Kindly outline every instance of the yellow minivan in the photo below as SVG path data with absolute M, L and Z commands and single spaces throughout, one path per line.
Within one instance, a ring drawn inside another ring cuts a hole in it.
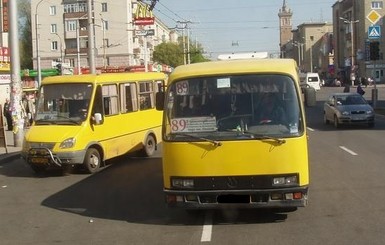
M 166 80 L 165 73 L 149 72 L 139 72 L 137 73 L 124 73 L 96 74 L 46 77 L 42 82 L 39 92 L 33 124 L 26 132 L 23 143 L 22 156 L 35 172 L 40 172 L 52 167 L 65 169 L 77 165 L 82 165 L 88 173 L 93 173 L 99 170 L 106 160 L 134 151 L 139 151 L 145 156 L 151 156 L 161 140 L 160 134 L 162 113 L 155 109 L 155 93 L 163 90 Z
M 163 110 L 162 146 L 163 176 L 165 199 L 169 206 L 187 208 L 215 208 L 232 207 L 255 208 L 279 208 L 290 210 L 307 205 L 309 179 L 306 122 L 299 83 L 298 69 L 295 61 L 291 59 L 246 59 L 234 60 L 216 61 L 179 66 L 170 74 L 166 91 L 157 93 L 157 109 Z

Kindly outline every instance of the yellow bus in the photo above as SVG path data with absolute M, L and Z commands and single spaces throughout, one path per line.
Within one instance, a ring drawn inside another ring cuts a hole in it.
M 170 75 L 166 91 L 157 93 L 157 110 L 163 110 L 162 143 L 164 192 L 168 206 L 187 208 L 216 208 L 229 207 L 252 208 L 279 208 L 283 210 L 290 210 L 307 205 L 309 179 L 306 123 L 296 62 L 291 59 L 251 59 L 247 60 L 236 60 L 216 61 L 179 66 Z
M 76 165 L 82 165 L 89 174 L 97 171 L 104 165 L 106 160 L 128 153 L 136 151 L 141 152 L 143 156 L 151 156 L 157 148 L 157 144 L 161 142 L 161 127 L 162 113 L 155 109 L 155 94 L 165 88 L 166 77 L 165 73 L 149 72 L 138 72 L 136 73 L 120 73 L 61 76 L 48 77 L 43 80 L 39 90 L 35 116 L 32 126 L 27 130 L 23 141 L 22 156 L 35 172 L 40 172 L 52 167 L 61 168 L 65 170 Z

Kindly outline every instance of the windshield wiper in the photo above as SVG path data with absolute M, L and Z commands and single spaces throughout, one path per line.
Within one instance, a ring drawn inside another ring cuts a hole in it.
M 222 146 L 222 143 L 218 141 L 210 139 L 203 137 L 193 135 L 184 133 L 176 133 L 175 135 L 187 136 L 192 138 L 197 139 L 203 140 L 211 143 L 215 146 Z
M 281 138 L 269 136 L 265 135 L 255 134 L 251 132 L 247 131 L 244 131 L 243 134 L 251 135 L 255 138 L 261 140 L 272 140 L 276 142 L 281 145 L 282 144 L 286 143 L 286 140 Z

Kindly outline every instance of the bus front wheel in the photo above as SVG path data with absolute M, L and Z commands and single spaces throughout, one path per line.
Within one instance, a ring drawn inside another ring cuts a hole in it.
M 143 156 L 148 157 L 153 155 L 155 151 L 156 147 L 156 142 L 155 138 L 152 134 L 148 134 L 144 142 L 144 146 L 141 152 Z
M 83 164 L 87 172 L 91 174 L 96 172 L 99 170 L 101 163 L 101 159 L 99 151 L 94 148 L 89 148 L 86 153 L 85 157 L 84 162 Z

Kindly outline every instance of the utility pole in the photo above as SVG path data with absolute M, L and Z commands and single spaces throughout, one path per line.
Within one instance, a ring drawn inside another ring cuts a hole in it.
M 20 58 L 18 33 L 19 27 L 18 29 L 17 6 L 17 1 L 9 1 L 9 23 L 10 27 L 9 34 L 9 40 L 11 55 L 11 104 L 12 115 L 13 121 L 14 143 L 14 147 L 21 147 L 24 135 L 24 119 L 22 115 L 22 87 L 20 73 Z
M 88 46 L 89 66 L 89 73 L 92 74 L 96 74 L 95 59 L 95 44 L 94 25 L 93 6 L 93 0 L 87 0 L 88 8 Z
M 182 24 L 182 30 L 183 46 L 184 60 L 184 64 L 190 64 L 190 50 L 189 33 L 189 29 L 188 24 L 190 24 L 193 22 L 189 21 L 177 21 L 177 23 Z M 185 35 L 185 29 L 187 29 L 187 35 L 188 41 L 187 39 L 187 44 L 186 46 Z M 186 59 L 186 55 L 187 57 L 187 62 Z M 187 50 L 186 48 L 187 45 Z
M 354 56 L 355 56 L 354 43 L 354 24 L 359 22 L 359 20 L 349 20 L 342 17 L 339 18 L 344 22 L 344 23 L 349 24 L 350 30 L 351 48 L 351 73 L 350 75 L 352 86 L 354 85 L 355 75 L 355 70 L 354 72 L 355 67 Z
M 35 38 L 36 46 L 37 72 L 37 86 L 39 87 L 41 83 L 42 78 L 41 71 L 41 66 L 40 47 L 40 36 L 38 31 L 39 29 L 38 9 L 39 6 L 44 0 L 40 0 L 37 4 L 35 10 Z

